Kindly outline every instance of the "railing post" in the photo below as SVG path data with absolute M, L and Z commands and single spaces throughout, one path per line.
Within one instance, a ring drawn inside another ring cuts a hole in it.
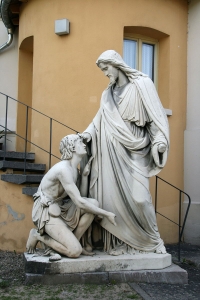
M 181 234 L 180 238 L 182 238 L 183 233 L 185 226 L 186 221 L 188 214 L 191 203 L 191 199 L 189 195 L 185 193 L 183 194 L 186 195 L 188 198 L 189 203 L 188 204 L 185 215 L 183 222 L 182 229 L 181 230 Z
M 28 108 L 30 107 L 26 106 L 26 125 L 25 140 L 25 148 L 24 153 L 25 151 L 24 156 L 25 154 L 24 161 L 24 176 L 26 173 L 26 164 L 27 150 L 27 145 L 28 131 Z
M 6 108 L 5 123 L 5 128 L 4 143 L 4 156 L 3 160 L 5 161 L 6 153 L 6 148 L 7 134 L 7 124 L 8 110 L 8 96 L 6 96 Z
M 181 248 L 180 250 L 181 246 L 181 191 L 179 191 L 179 235 L 178 250 L 178 259 L 180 263 L 180 254 Z
M 158 182 L 158 178 L 159 177 L 155 176 L 156 178 L 155 191 L 155 213 L 157 213 L 157 190 Z
M 51 167 L 51 158 L 52 144 L 52 118 L 50 118 L 50 138 L 49 153 L 49 170 Z

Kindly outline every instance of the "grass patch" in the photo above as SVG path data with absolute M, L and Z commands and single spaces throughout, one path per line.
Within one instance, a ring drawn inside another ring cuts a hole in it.
M 10 286 L 10 283 L 9 282 L 5 280 L 1 280 L 0 283 L 0 288 L 6 288 Z
M 43 299 L 46 300 L 60 300 L 60 298 L 58 297 L 53 297 L 55 296 L 48 298 Z
M 85 300 L 90 299 L 99 300 L 99 298 L 103 300 L 121 300 L 136 299 L 138 300 L 142 298 L 135 293 L 130 288 L 127 284 L 114 284 L 114 283 L 98 285 L 99 284 L 82 284 L 80 285 L 76 284 L 52 286 L 39 285 L 35 284 L 31 286 L 26 286 L 12 285 L 10 281 L 7 279 L 8 288 L 0 289 L 0 300 L 39 300 L 37 299 L 46 300 L 70 300 L 81 299 Z M 0 281 L 2 283 L 3 280 Z
M 138 296 L 135 294 L 131 294 L 133 295 L 127 295 L 127 298 L 132 299 L 138 299 Z
M 19 298 L 18 297 L 8 296 L 1 296 L 1 300 L 19 300 Z
M 182 263 L 187 264 L 191 266 L 196 266 L 196 264 L 192 261 L 188 259 L 184 258 L 182 259 Z

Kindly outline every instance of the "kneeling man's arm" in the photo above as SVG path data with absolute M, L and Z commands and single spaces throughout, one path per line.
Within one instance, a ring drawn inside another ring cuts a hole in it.
M 85 210 L 87 212 L 91 213 L 95 215 L 100 215 L 104 217 L 107 217 L 112 224 L 116 225 L 115 220 L 115 215 L 112 213 L 104 210 L 89 202 L 83 198 L 82 198 L 78 189 L 74 182 L 71 174 L 66 174 L 69 176 L 60 176 L 60 178 L 59 178 L 62 185 L 68 195 L 75 204 L 78 207 Z

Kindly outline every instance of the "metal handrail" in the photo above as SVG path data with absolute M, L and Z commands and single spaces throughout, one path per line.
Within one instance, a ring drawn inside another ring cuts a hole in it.
M 175 186 L 158 176 L 156 176 L 155 191 L 155 213 L 160 215 L 166 219 L 173 223 L 179 227 L 178 238 L 178 260 L 180 261 L 181 244 L 181 240 L 183 235 L 184 230 L 186 221 L 191 203 L 191 199 L 189 195 L 182 190 Z M 174 188 L 179 191 L 179 222 L 177 223 L 165 216 L 157 211 L 158 185 L 158 179 L 173 187 Z M 182 194 L 186 195 L 188 198 L 188 204 L 183 222 L 182 226 L 181 224 L 181 220 L 182 202 Z
M 21 104 L 26 107 L 26 117 L 25 134 L 25 138 L 16 133 L 14 134 L 17 136 L 21 138 L 25 141 L 24 150 L 25 155 L 24 160 L 24 174 L 26 174 L 27 150 L 27 143 L 29 143 L 44 151 L 49 154 L 49 170 L 51 167 L 51 160 L 52 156 L 59 159 L 59 158 L 52 153 L 52 134 L 53 130 L 52 123 L 53 121 L 63 126 L 68 129 L 72 130 L 73 132 L 78 133 L 78 131 L 70 127 L 51 117 L 24 103 L 5 94 L 1 92 L 0 91 L 0 95 L 1 95 L 5 96 L 6 100 L 5 120 L 5 126 L 1 125 L 0 126 L 5 129 L 4 140 L 4 154 L 3 159 L 5 162 L 6 152 L 6 151 L 7 131 L 12 133 L 12 131 L 8 129 L 7 125 L 8 117 L 8 109 L 9 99 L 18 103 Z M 49 151 L 46 150 L 42 148 L 36 144 L 28 140 L 28 132 L 29 114 L 29 110 L 34 111 L 45 117 L 49 119 L 50 125 L 50 138 Z
M 29 143 L 30 143 L 35 146 L 41 150 L 42 150 L 47 153 L 50 154 L 50 152 L 41 147 L 36 144 L 32 142 L 27 139 L 28 144 Z M 15 132 L 14 134 L 19 137 L 23 139 L 24 140 L 26 140 L 26 138 L 23 137 Z M 60 160 L 60 158 L 55 155 L 51 153 L 51 157 L 52 156 Z M 13 133 L 13 131 L 12 131 L 7 128 L 7 132 L 8 131 Z M 0 125 L 0 127 L 4 128 L 4 129 L 6 128 L 2 125 Z M 26 154 L 25 152 L 25 158 L 26 156 L 27 152 Z M 5 153 L 4 156 L 5 158 Z
M 16 101 L 16 102 L 21 104 L 29 108 L 34 111 L 35 111 L 40 114 L 50 119 L 50 118 L 54 121 L 73 131 L 78 133 L 78 131 L 76 131 L 76 130 L 57 120 L 53 118 L 52 118 L 49 116 L 30 106 L 25 104 L 25 103 L 22 102 L 7 95 L 1 92 L 0 93 L 0 94 L 5 96 L 14 101 Z

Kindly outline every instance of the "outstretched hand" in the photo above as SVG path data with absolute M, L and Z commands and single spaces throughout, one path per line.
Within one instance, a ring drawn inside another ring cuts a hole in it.
M 107 218 L 114 226 L 118 226 L 117 225 L 115 221 L 116 215 L 110 212 L 108 216 L 107 217 Z

